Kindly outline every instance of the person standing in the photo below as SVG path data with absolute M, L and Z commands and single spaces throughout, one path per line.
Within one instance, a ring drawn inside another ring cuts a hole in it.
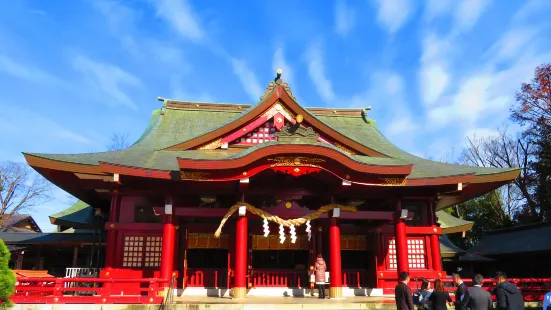
M 432 304 L 432 310 L 447 310 L 447 303 L 451 304 L 452 300 L 448 292 L 446 291 L 445 291 L 443 282 L 439 279 L 436 279 L 434 283 L 434 289 L 429 298 Z
M 466 308 L 464 307 L 462 302 L 464 298 L 464 296 L 468 289 L 467 285 L 463 282 L 461 277 L 459 274 L 455 273 L 454 275 L 453 273 L 453 280 L 456 286 L 457 286 L 457 290 L 455 292 L 455 309 L 458 310 L 466 310 Z
M 398 284 L 395 288 L 395 298 L 397 310 L 414 310 L 413 300 L 412 295 L 412 291 L 408 284 L 410 280 L 408 272 L 403 272 L 399 274 L 399 278 L 400 282 Z
M 476 274 L 473 278 L 473 282 L 474 286 L 468 290 L 463 299 L 463 307 L 472 310 L 485 310 L 492 309 L 493 304 L 492 301 L 491 294 L 482 288 L 483 278 L 482 274 Z
M 431 288 L 430 282 L 428 280 L 424 279 L 423 278 L 421 286 L 421 289 L 419 293 L 419 302 L 421 306 L 422 309 L 431 309 L 431 303 L 429 299 L 429 298 L 433 291 Z
M 318 254 L 315 263 L 315 282 L 318 288 L 318 298 L 320 299 L 324 299 L 325 297 L 325 285 L 326 279 L 325 274 L 327 267 L 325 262 L 321 254 Z
M 495 278 L 497 284 L 494 289 L 494 293 L 496 296 L 497 309 L 516 310 L 521 310 L 525 309 L 524 302 L 522 294 L 518 289 L 513 283 L 507 281 L 507 275 L 503 272 L 497 272 Z
M 551 310 L 551 291 L 544 296 L 543 302 L 543 306 L 542 310 Z

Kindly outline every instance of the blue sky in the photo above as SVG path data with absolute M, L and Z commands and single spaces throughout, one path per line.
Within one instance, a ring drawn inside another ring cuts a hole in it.
M 0 1 L 0 160 L 23 161 L 21 151 L 51 153 L 75 153 L 104 150 L 111 133 L 128 134 L 131 140 L 136 139 L 145 127 L 153 110 L 160 107 L 157 96 L 184 100 L 238 103 L 256 103 L 278 68 L 282 68 L 284 77 L 303 106 L 332 107 L 372 107 L 371 115 L 385 135 L 400 147 L 414 154 L 433 159 L 441 159 L 461 150 L 467 135 L 485 136 L 494 134 L 497 128 L 509 123 L 509 108 L 522 81 L 529 81 L 536 66 L 551 59 L 550 13 L 551 1 L 545 0 L 426 0 L 306 1 L 237 1 L 129 0 L 20 1 Z M 47 215 L 67 207 L 67 195 L 58 190 L 52 203 L 35 208 L 33 215 L 44 230 L 51 230 Z

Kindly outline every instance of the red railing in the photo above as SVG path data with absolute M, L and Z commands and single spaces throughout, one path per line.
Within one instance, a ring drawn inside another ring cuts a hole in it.
M 342 272 L 343 280 L 342 278 L 342 283 L 343 287 L 356 288 L 367 287 L 369 282 L 368 273 L 367 271 L 363 270 L 343 270 Z
M 309 279 L 307 271 L 297 270 L 260 270 L 256 269 L 252 271 L 252 281 L 253 287 L 309 287 Z
M 189 269 L 188 267 L 187 272 L 186 287 L 194 287 L 217 288 L 226 288 L 228 284 L 228 273 L 227 269 Z
M 133 278 L 129 279 L 93 278 L 30 278 L 18 278 L 15 288 L 15 292 L 10 299 L 16 303 L 55 304 L 71 304 L 75 303 L 84 304 L 112 304 L 116 303 L 131 304 L 160 304 L 164 298 L 158 294 L 163 290 L 167 280 L 153 278 L 149 279 L 139 279 Z M 132 295 L 122 295 L 112 291 L 112 286 L 118 284 L 128 285 L 135 284 L 133 291 L 138 293 Z M 139 287 L 143 284 L 149 284 L 145 287 Z M 72 283 L 72 285 L 66 285 L 66 283 Z
M 551 278 L 512 278 L 507 280 L 515 284 L 522 293 L 526 302 L 538 301 L 542 301 L 545 294 L 548 293 L 551 287 Z M 496 284 L 493 279 L 484 279 L 482 286 L 485 290 L 492 292 Z M 453 285 L 453 280 L 450 278 L 441 279 L 444 284 L 447 291 L 453 292 L 457 289 Z M 471 279 L 462 279 L 469 287 L 473 286 Z M 433 283 L 434 279 L 427 279 Z M 419 286 L 420 288 L 421 282 L 419 278 Z M 413 279 L 414 283 L 417 279 Z

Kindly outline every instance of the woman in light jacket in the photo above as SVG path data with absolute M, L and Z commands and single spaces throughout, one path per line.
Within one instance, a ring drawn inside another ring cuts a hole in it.
M 422 281 L 421 289 L 419 295 L 419 301 L 422 309 L 431 309 L 431 303 L 429 299 L 431 294 L 433 291 L 430 286 L 430 282 L 428 280 L 424 279 Z
M 315 263 L 315 282 L 318 288 L 319 294 L 319 298 L 324 300 L 325 296 L 325 285 L 326 279 L 325 274 L 326 268 L 327 270 L 326 264 L 321 254 L 318 254 Z

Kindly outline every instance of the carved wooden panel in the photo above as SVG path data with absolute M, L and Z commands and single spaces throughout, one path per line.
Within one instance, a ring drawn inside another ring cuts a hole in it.
M 216 238 L 211 234 L 189 233 L 188 236 L 188 249 L 228 249 L 228 236 L 223 234 L 220 238 Z
M 341 250 L 367 250 L 366 240 L 366 236 L 364 235 L 342 235 L 341 238 Z
M 269 235 L 267 238 L 262 235 L 253 235 L 252 242 L 252 249 L 255 250 L 308 250 L 309 246 L 307 236 L 297 236 L 297 239 L 295 243 L 292 243 L 289 236 L 287 236 L 284 242 L 280 244 L 279 235 Z

